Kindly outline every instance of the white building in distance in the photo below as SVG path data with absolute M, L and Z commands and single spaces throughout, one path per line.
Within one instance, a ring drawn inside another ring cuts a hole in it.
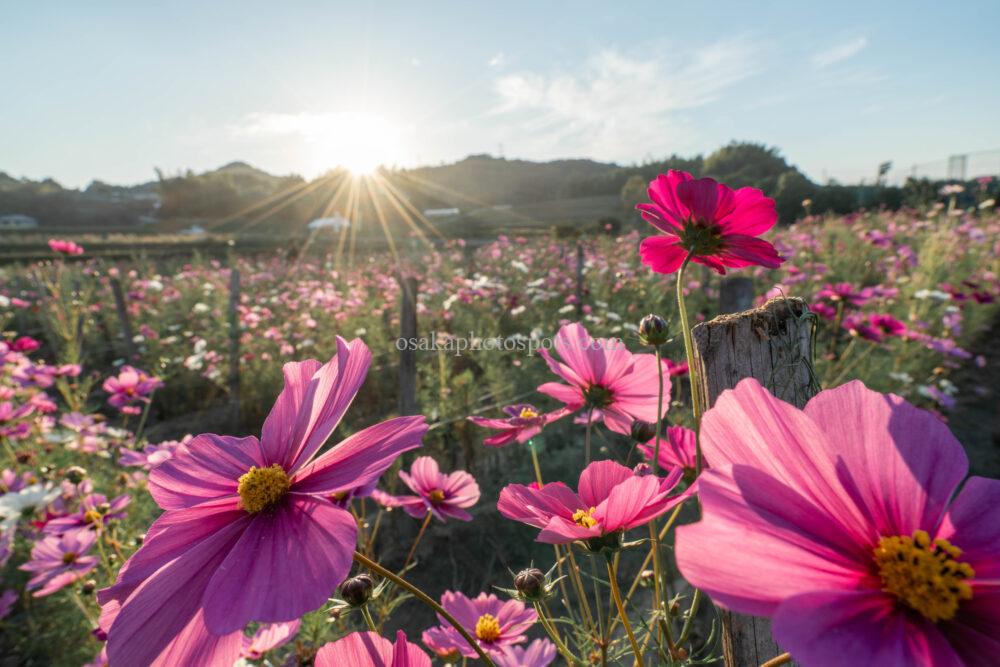
M 322 229 L 340 230 L 348 228 L 350 224 L 348 220 L 339 214 L 336 214 L 330 217 L 322 217 L 315 219 L 308 224 L 308 229 L 311 231 L 324 230 Z
M 38 221 L 33 217 L 21 214 L 4 214 L 0 216 L 0 229 L 11 230 L 28 230 L 38 228 Z

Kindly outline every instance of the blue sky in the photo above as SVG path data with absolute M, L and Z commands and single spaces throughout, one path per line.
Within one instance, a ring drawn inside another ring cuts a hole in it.
M 92 179 L 131 184 L 154 178 L 153 168 L 206 170 L 239 158 L 273 172 L 312 176 L 340 163 L 363 169 L 375 161 L 401 165 L 432 164 L 482 152 L 532 159 L 584 157 L 627 163 L 670 154 L 706 153 L 735 138 L 773 144 L 815 180 L 832 177 L 851 182 L 871 176 L 879 162 L 891 159 L 901 167 L 943 159 L 952 154 L 1000 148 L 1000 91 L 998 87 L 1000 4 L 994 0 L 959 2 L 716 2 L 710 3 L 506 2 L 273 3 L 227 2 L 6 4 L 0 26 L 5 63 L 0 72 L 0 171 L 33 178 L 50 176 L 69 186 L 83 186 Z

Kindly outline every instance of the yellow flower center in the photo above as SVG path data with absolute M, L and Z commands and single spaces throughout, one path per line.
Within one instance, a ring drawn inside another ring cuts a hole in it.
M 330 496 L 332 500 L 337 501 L 342 501 L 347 498 L 349 491 L 338 491 L 334 492 Z
M 519 418 L 524 419 L 533 419 L 538 417 L 538 413 L 530 407 L 523 407 L 520 412 Z
M 95 525 L 100 523 L 102 518 L 101 513 L 96 510 L 91 509 L 84 513 L 83 517 L 83 521 L 86 523 Z
M 897 599 L 933 622 L 952 619 L 956 614 L 960 601 L 972 599 L 972 589 L 967 580 L 972 579 L 975 573 L 972 567 L 967 563 L 957 561 L 963 551 L 945 539 L 931 540 L 927 532 L 918 529 L 912 536 L 882 537 L 873 553 L 883 584 L 883 590 L 894 595 Z
M 483 614 L 476 623 L 475 632 L 476 637 L 483 641 L 492 642 L 496 641 L 501 636 L 501 629 L 498 621 L 492 614 Z
M 594 506 L 588 509 L 578 509 L 572 516 L 572 520 L 577 524 L 585 528 L 591 528 L 597 525 L 598 521 L 592 516 L 596 509 Z
M 265 469 L 254 466 L 239 478 L 238 490 L 244 510 L 253 514 L 272 507 L 282 499 L 290 487 L 290 481 L 284 469 L 278 464 L 273 464 Z
M 442 490 L 438 489 L 434 489 L 427 494 L 431 502 L 435 504 L 439 504 L 445 500 L 445 494 Z
M 74 552 L 66 552 L 63 556 L 62 560 L 64 564 L 68 565 L 74 563 L 77 558 L 77 554 Z

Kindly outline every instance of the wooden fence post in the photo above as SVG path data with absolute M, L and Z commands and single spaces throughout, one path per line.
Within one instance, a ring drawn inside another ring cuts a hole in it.
M 239 426 L 240 422 L 240 322 L 238 308 L 240 301 L 240 277 L 239 270 L 231 267 L 229 288 L 230 294 L 228 309 L 229 347 L 229 364 L 228 383 L 230 394 L 230 418 L 234 427 Z
M 408 343 L 417 336 L 417 294 L 418 282 L 415 277 L 405 277 L 401 275 L 396 277 L 400 287 L 400 336 L 407 344 L 400 350 L 399 367 L 399 407 L 400 415 L 412 415 L 417 413 L 416 386 L 416 352 Z
M 695 363 L 700 375 L 700 391 L 704 405 L 711 406 L 724 390 L 733 388 L 742 379 L 750 377 L 757 379 L 777 397 L 801 408 L 819 390 L 811 366 L 813 323 L 803 300 L 796 298 L 774 298 L 759 308 L 729 315 L 723 315 L 693 328 Z M 769 619 L 722 611 L 722 642 L 726 667 L 754 667 L 783 653 L 772 638 Z
M 134 343 L 134 336 L 127 307 L 127 304 L 122 286 L 117 277 L 110 277 L 109 281 L 111 286 L 117 314 L 120 323 L 125 352 L 126 356 L 130 362 L 136 357 L 136 349 Z
M 577 317 L 581 317 L 583 313 L 584 279 L 584 250 L 582 242 L 578 241 L 576 247 L 576 294 L 577 302 L 576 307 Z
M 721 279 L 719 298 L 719 314 L 728 314 L 743 311 L 752 308 L 754 297 L 753 282 L 752 278 L 731 276 Z

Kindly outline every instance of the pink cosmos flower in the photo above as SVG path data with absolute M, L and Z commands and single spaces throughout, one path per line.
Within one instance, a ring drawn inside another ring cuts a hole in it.
M 102 387 L 105 392 L 109 393 L 108 404 L 127 414 L 138 414 L 140 410 L 135 403 L 149 403 L 149 395 L 163 386 L 163 381 L 131 366 L 126 365 L 121 368 L 118 376 L 107 378 Z
M 697 448 L 697 437 L 694 431 L 685 427 L 677 426 L 667 428 L 665 433 L 661 434 L 659 446 L 659 466 L 661 470 L 668 471 L 679 468 L 685 471 L 692 471 L 696 468 Z M 656 441 L 655 437 L 646 443 L 638 445 L 639 449 L 651 463 L 656 455 Z
M 841 282 L 834 284 L 826 283 L 816 294 L 816 299 L 828 302 L 834 304 L 845 304 L 850 306 L 859 307 L 864 305 L 873 297 L 870 288 L 855 288 L 850 282 Z
M 428 512 L 443 522 L 446 517 L 466 521 L 472 520 L 472 515 L 462 509 L 474 506 L 480 497 L 480 489 L 472 475 L 464 471 L 455 471 L 447 475 L 441 472 L 436 461 L 432 457 L 422 456 L 413 461 L 409 475 L 404 471 L 399 471 L 399 477 L 416 495 L 397 496 L 396 500 L 405 511 L 415 518 L 424 518 Z
M 407 641 L 405 633 L 401 630 L 397 632 L 395 644 L 373 632 L 355 632 L 336 641 L 325 644 L 317 653 L 314 662 L 315 667 L 344 667 L 349 665 L 353 667 L 431 667 L 431 660 L 420 647 Z
M 158 444 L 148 444 L 140 451 L 121 448 L 118 464 L 122 466 L 138 466 L 146 470 L 150 470 L 173 456 L 174 451 L 183 444 L 192 440 L 189 434 L 180 441 L 165 441 Z
M 579 322 L 562 326 L 554 339 L 554 348 L 559 357 L 559 361 L 546 349 L 539 350 L 551 370 L 568 384 L 549 382 L 538 387 L 538 391 L 563 402 L 571 412 L 583 408 L 599 410 L 605 424 L 613 431 L 628 435 L 635 419 L 655 424 L 666 413 L 670 400 L 670 383 L 668 367 L 664 364 L 659 367 L 664 383 L 663 411 L 657 415 L 658 389 L 656 356 L 649 354 L 632 354 L 619 339 L 594 339 Z
M 498 667 L 547 667 L 555 660 L 557 652 L 556 646 L 550 641 L 545 639 L 535 639 L 527 647 L 515 646 L 506 647 L 502 655 L 496 656 L 494 661 Z
M 252 660 L 258 660 L 267 652 L 279 647 L 291 641 L 298 631 L 300 624 L 300 619 L 294 621 L 261 625 L 252 636 L 243 636 L 242 641 L 242 647 L 240 657 Z
M 0 596 L 0 620 L 6 617 L 11 611 L 19 596 L 16 590 L 12 589 L 6 589 Z
M 524 443 L 540 433 L 544 426 L 571 413 L 570 409 L 564 407 L 548 413 L 542 413 L 530 404 L 515 404 L 502 409 L 509 416 L 505 419 L 493 419 L 476 416 L 471 416 L 467 419 L 478 426 L 500 431 L 497 435 L 484 439 L 483 445 L 497 447 L 506 445 L 512 442 Z
M 74 513 L 48 521 L 44 528 L 44 533 L 58 535 L 77 530 L 93 531 L 100 527 L 106 526 L 111 520 L 124 518 L 126 509 L 131 501 L 131 496 L 124 494 L 119 496 L 108 502 L 107 497 L 102 494 L 90 494 L 81 499 L 80 508 Z
M 67 240 L 49 239 L 48 245 L 52 251 L 61 254 L 73 256 L 83 255 L 84 251 L 84 248 L 74 242 Z
M 89 531 L 74 531 L 60 536 L 50 536 L 44 537 L 36 543 L 31 552 L 31 559 L 19 568 L 34 574 L 26 586 L 26 590 L 35 590 L 34 597 L 40 597 L 52 594 L 76 581 L 95 568 L 98 562 L 98 557 L 85 555 L 96 543 L 96 534 Z
M 886 338 L 896 336 L 907 336 L 909 332 L 905 324 L 891 315 L 885 314 L 871 314 L 866 318 L 859 315 L 852 315 L 844 318 L 843 327 L 853 335 L 878 343 L 883 342 Z
M 723 606 L 742 613 L 772 617 L 775 641 L 803 664 L 823 667 L 865 665 L 987 665 L 1000 653 L 1000 513 L 1000 481 L 971 476 L 956 495 L 969 467 L 964 450 L 939 419 L 894 395 L 872 392 L 857 381 L 817 394 L 802 411 L 778 400 L 753 380 L 746 380 L 721 396 L 702 421 L 702 448 L 712 467 L 698 478 L 703 520 L 677 529 L 677 562 L 685 578 Z
M 10 345 L 10 349 L 16 352 L 28 353 L 36 350 L 41 347 L 41 343 L 35 339 L 28 336 L 22 336 L 13 341 Z
M 497 507 L 502 516 L 541 529 L 536 541 L 556 544 L 583 541 L 595 549 L 615 545 L 600 538 L 608 536 L 618 540 L 623 532 L 645 524 L 686 499 L 694 488 L 674 496 L 667 495 L 681 479 L 683 470 L 675 467 L 663 478 L 647 475 L 636 475 L 634 471 L 614 461 L 604 460 L 592 463 L 580 474 L 578 495 L 561 482 L 545 484 L 542 488 L 511 483 L 501 491 Z
M 524 634 L 537 620 L 537 613 L 516 599 L 501 601 L 496 595 L 483 593 L 472 599 L 458 592 L 446 591 L 441 598 L 441 606 L 454 617 L 471 636 L 477 640 L 481 648 L 492 657 L 502 655 L 507 647 L 525 642 L 527 638 Z M 466 657 L 475 658 L 479 655 L 454 628 L 439 617 L 441 624 L 424 631 L 422 639 L 438 653 L 447 650 L 456 650 Z
M 689 367 L 687 361 L 675 362 L 669 359 L 664 359 L 665 363 L 668 369 L 669 374 L 671 377 L 680 376 L 686 376 L 689 371 Z
M 231 664 L 239 655 L 243 628 L 250 622 L 274 623 L 291 621 L 322 605 L 350 570 L 358 526 L 351 514 L 328 500 L 331 494 L 376 480 L 401 453 L 418 447 L 427 428 L 423 416 L 401 417 L 358 431 L 317 458 L 316 454 L 336 428 L 367 374 L 372 355 L 360 339 L 349 343 L 338 337 L 336 354 L 325 366 L 314 360 L 284 365 L 285 386 L 263 426 L 261 438 L 200 435 L 177 448 L 173 457 L 154 468 L 149 475 L 149 491 L 164 513 L 153 523 L 142 546 L 121 569 L 115 585 L 98 593 L 103 608 L 101 627 L 108 631 L 108 653 L 113 664 Z
M 710 178 L 694 179 L 689 173 L 671 170 L 649 183 L 648 194 L 651 202 L 636 205 L 645 220 L 665 234 L 643 239 L 640 248 L 641 261 L 656 272 L 669 274 L 677 271 L 689 254 L 694 262 L 702 264 L 724 275 L 727 267 L 736 268 L 757 265 L 775 269 L 784 261 L 772 244 L 757 237 L 772 228 L 777 222 L 775 203 L 758 189 L 747 187 L 735 190 Z

